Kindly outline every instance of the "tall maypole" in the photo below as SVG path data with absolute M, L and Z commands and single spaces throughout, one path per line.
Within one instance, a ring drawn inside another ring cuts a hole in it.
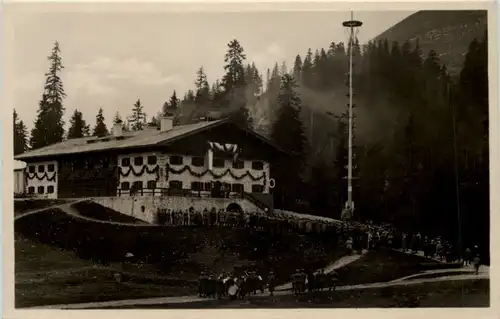
M 351 11 L 351 17 L 349 21 L 345 21 L 342 23 L 349 33 L 349 42 L 348 46 L 349 56 L 349 61 L 348 86 L 349 90 L 348 95 L 349 99 L 348 110 L 348 169 L 347 181 L 348 197 L 346 204 L 346 208 L 352 217 L 354 208 L 353 201 L 353 146 L 354 120 L 353 109 L 355 105 L 353 103 L 353 94 L 354 96 L 353 87 L 353 49 L 358 29 L 358 28 L 362 26 L 362 22 L 354 19 L 353 11 Z

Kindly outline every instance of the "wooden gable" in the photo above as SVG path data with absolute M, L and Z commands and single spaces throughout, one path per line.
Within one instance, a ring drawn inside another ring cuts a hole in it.
M 232 122 L 226 122 L 218 125 L 182 138 L 176 141 L 164 143 L 167 148 L 164 152 L 196 156 L 204 156 L 208 149 L 208 142 L 216 142 L 222 144 L 236 144 L 241 149 L 240 158 L 252 160 L 261 160 L 272 161 L 278 157 L 286 155 L 283 151 L 272 145 L 264 138 L 260 137 L 254 133 L 241 128 Z

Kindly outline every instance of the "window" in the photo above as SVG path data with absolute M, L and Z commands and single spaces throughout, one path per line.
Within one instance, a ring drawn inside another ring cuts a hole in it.
M 232 192 L 238 193 L 242 193 L 244 192 L 244 188 L 243 184 L 235 183 L 236 184 L 232 184 Z
M 212 189 L 212 183 L 210 182 L 205 182 L 204 185 L 204 190 L 207 191 L 211 191 Z
M 225 160 L 220 158 L 214 158 L 213 161 L 213 167 L 216 167 L 221 168 L 225 166 Z
M 50 194 L 54 193 L 54 186 L 51 185 L 47 187 L 47 193 Z
M 252 185 L 252 193 L 263 193 L 264 189 L 265 188 L 261 185 L 260 185 L 254 184 L 256 185 Z
M 170 164 L 175 165 L 182 165 L 183 163 L 183 157 L 179 156 L 171 156 L 169 160 Z
M 155 189 L 156 187 L 156 182 L 155 180 L 151 180 L 147 182 L 147 188 L 150 189 Z
M 126 167 L 130 166 L 130 158 L 123 158 L 121 162 L 123 164 L 120 166 L 124 167 Z
M 143 182 L 141 181 L 136 181 L 134 182 L 132 187 L 136 190 L 144 189 L 143 188 Z
M 130 188 L 130 183 L 128 182 L 122 182 L 121 185 L 121 190 L 129 190 Z
M 29 173 L 35 173 L 35 168 L 36 170 L 35 166 L 29 166 L 28 171 L 29 169 Z
M 205 159 L 202 157 L 193 157 L 191 161 L 191 163 L 193 166 L 200 167 L 204 166 Z
M 38 186 L 38 193 L 40 194 L 44 194 L 44 186 Z
M 43 173 L 45 170 L 45 166 L 43 165 L 38 165 L 38 171 L 39 173 Z
M 233 162 L 233 168 L 236 169 L 243 169 L 244 167 L 244 162 L 240 160 L 237 160 Z
M 30 194 L 34 194 L 35 192 L 35 187 L 31 186 L 28 188 L 28 193 Z
M 259 161 L 253 161 L 252 164 L 252 169 L 257 170 L 263 170 L 263 162 Z
M 53 164 L 49 164 L 48 167 L 48 172 L 54 172 L 55 168 L 55 165 Z
M 142 166 L 143 164 L 143 157 L 135 157 L 134 160 L 134 165 L 138 166 Z
M 201 191 L 202 189 L 202 183 L 200 182 L 192 182 L 191 185 L 191 190 L 196 191 Z
M 170 189 L 181 190 L 183 187 L 183 183 L 180 181 L 170 181 L 169 183 L 169 187 Z
M 148 156 L 147 159 L 147 164 L 150 165 L 156 165 L 157 163 L 157 157 L 155 156 Z

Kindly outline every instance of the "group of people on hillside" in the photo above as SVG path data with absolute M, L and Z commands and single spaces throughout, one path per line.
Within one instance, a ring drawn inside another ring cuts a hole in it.
M 264 230 L 265 229 L 278 229 L 283 232 L 292 232 L 296 231 L 301 232 L 315 233 L 336 232 L 341 228 L 340 223 L 334 221 L 316 220 L 309 218 L 303 218 L 281 214 L 268 214 L 260 212 L 234 212 L 221 209 L 217 210 L 215 207 L 211 209 L 196 210 L 192 207 L 186 210 L 158 209 L 156 219 L 157 224 L 168 226 L 191 226 L 198 227 L 202 226 L 209 227 L 230 227 L 251 228 Z
M 338 274 L 334 271 L 327 273 L 325 273 L 323 269 L 315 272 L 311 271 L 307 272 L 303 269 L 301 270 L 297 269 L 295 273 L 292 276 L 292 293 L 295 295 L 304 294 L 306 291 L 311 292 L 322 291 L 325 289 L 331 290 L 336 288 L 339 278 Z
M 453 262 L 460 262 L 465 266 L 474 266 L 476 270 L 476 273 L 478 273 L 481 262 L 479 247 L 476 245 L 471 249 L 467 247 L 463 253 L 457 251 L 453 245 L 448 240 L 444 239 L 440 236 L 434 237 L 430 237 L 426 236 L 422 237 L 421 233 L 411 234 L 402 232 L 400 236 L 400 247 L 394 247 L 399 248 L 404 252 L 408 252 L 415 253 L 419 251 L 423 251 L 425 257 L 433 258 L 450 263 Z
M 234 273 L 230 274 L 221 273 L 218 277 L 214 274 L 204 271 L 199 278 L 198 295 L 205 298 L 220 298 L 228 297 L 232 299 L 242 299 L 249 295 L 254 294 L 254 295 L 259 291 L 263 294 L 266 287 L 273 293 L 275 285 L 275 277 L 273 272 L 270 273 L 268 277 L 267 284 L 263 279 L 256 271 L 245 272 L 239 276 Z

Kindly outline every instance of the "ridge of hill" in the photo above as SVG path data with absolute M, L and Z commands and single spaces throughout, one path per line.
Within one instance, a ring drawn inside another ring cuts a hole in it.
M 413 47 L 418 38 L 424 57 L 432 49 L 438 53 L 441 60 L 447 67 L 451 74 L 457 74 L 461 69 L 468 46 L 474 38 L 482 39 L 487 28 L 487 10 L 428 10 L 417 12 L 396 24 L 373 39 L 375 41 L 386 39 L 390 42 L 395 41 L 402 43 L 409 40 Z

